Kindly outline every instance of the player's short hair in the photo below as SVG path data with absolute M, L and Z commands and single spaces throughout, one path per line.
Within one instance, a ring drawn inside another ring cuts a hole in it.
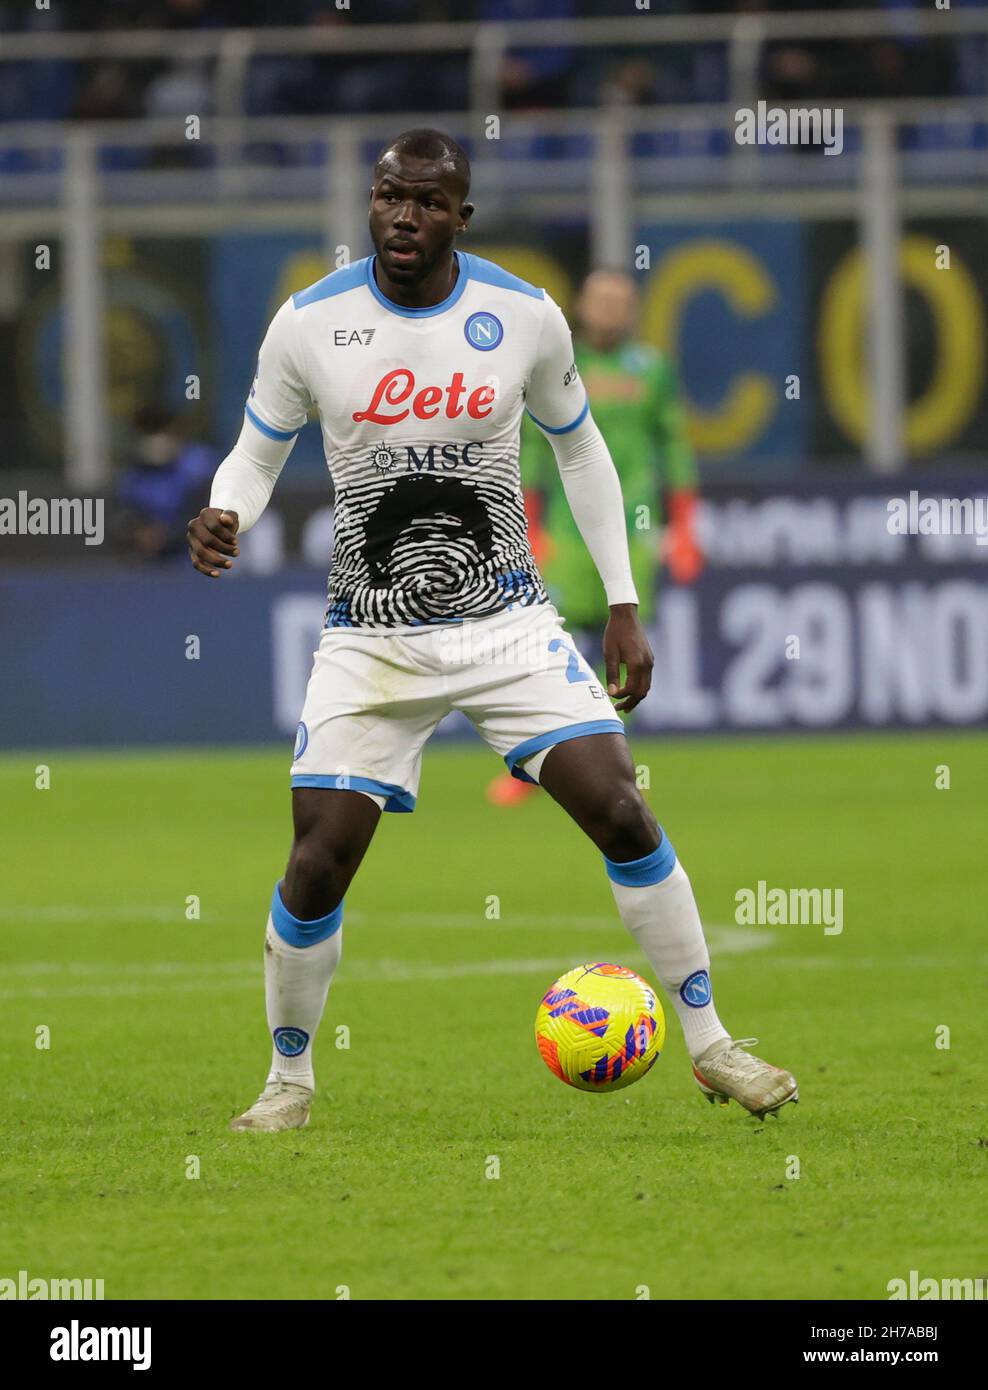
M 461 186 L 460 196 L 461 202 L 470 194 L 471 170 L 468 156 L 460 144 L 450 136 L 436 129 L 423 127 L 405 131 L 381 149 L 375 161 L 374 168 L 375 178 L 384 156 L 391 152 L 416 158 L 427 159 L 446 166 L 455 175 Z

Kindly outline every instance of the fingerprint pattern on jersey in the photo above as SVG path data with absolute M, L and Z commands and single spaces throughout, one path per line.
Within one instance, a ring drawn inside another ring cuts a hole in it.
M 398 625 L 444 621 L 489 615 L 513 604 L 527 605 L 546 602 L 548 597 L 528 543 L 526 518 L 520 488 L 490 474 L 487 460 L 483 471 L 468 479 L 425 472 L 392 478 L 366 477 L 366 464 L 355 481 L 340 485 L 336 498 L 335 546 L 328 591 L 327 626 Z

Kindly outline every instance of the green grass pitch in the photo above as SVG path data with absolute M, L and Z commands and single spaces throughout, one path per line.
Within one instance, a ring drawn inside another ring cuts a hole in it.
M 590 1096 L 564 1088 L 538 1059 L 532 1025 L 540 994 L 567 967 L 607 959 L 651 973 L 618 919 L 599 855 L 543 793 L 508 811 L 489 807 L 482 789 L 499 764 L 481 746 L 428 748 L 416 814 L 386 817 L 346 903 L 344 953 L 315 1053 L 319 1088 L 309 1129 L 277 1136 L 228 1133 L 226 1125 L 261 1089 L 270 1056 L 262 1000 L 261 939 L 270 893 L 287 857 L 290 829 L 285 750 L 9 757 L 0 762 L 0 1048 L 5 1076 L 0 1181 L 5 1195 L 0 1276 L 104 1278 L 106 1298 L 353 1298 L 561 1299 L 884 1298 L 891 1278 L 986 1276 L 982 1220 L 988 1161 L 985 1034 L 984 819 L 988 795 L 988 739 L 949 734 L 792 740 L 632 742 L 636 762 L 650 768 L 650 800 L 692 878 L 712 943 L 715 998 L 726 1025 L 800 1078 L 801 1103 L 760 1124 L 735 1107 L 708 1107 L 694 1085 L 672 1008 L 664 1056 L 642 1082 L 613 1096 Z M 771 886 L 843 888 L 845 928 L 735 926 L 735 892 L 762 879 Z M 51 790 L 35 789 L 35 765 L 51 766 Z M 935 788 L 937 766 L 950 767 L 950 789 Z M 188 896 L 201 899 L 201 919 L 186 918 Z M 936 1047 L 940 1026 L 950 1028 L 950 1049 Z

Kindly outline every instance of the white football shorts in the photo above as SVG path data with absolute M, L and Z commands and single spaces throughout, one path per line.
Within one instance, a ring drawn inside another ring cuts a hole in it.
M 452 624 L 425 625 L 419 630 L 384 633 L 334 627 L 323 629 L 307 688 L 291 771 L 291 786 L 349 789 L 366 793 L 387 811 L 410 812 L 415 807 L 424 745 L 442 719 L 453 710 L 462 711 L 517 779 L 536 782 L 547 750 L 561 742 L 597 732 L 624 733 L 624 725 L 592 668 L 578 652 L 552 603 L 546 603 Z

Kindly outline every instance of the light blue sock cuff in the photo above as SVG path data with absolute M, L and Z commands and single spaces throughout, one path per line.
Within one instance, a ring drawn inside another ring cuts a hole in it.
M 677 861 L 675 852 L 668 839 L 659 827 L 662 838 L 657 848 L 647 856 L 633 861 L 617 863 L 604 856 L 606 871 L 612 881 L 626 886 L 641 887 L 660 883 L 670 875 Z
M 331 936 L 341 927 L 343 914 L 343 901 L 331 912 L 322 918 L 305 921 L 297 918 L 285 907 L 281 895 L 281 882 L 275 885 L 270 911 L 273 925 L 277 933 L 286 943 L 296 947 L 307 947 L 315 945 Z

